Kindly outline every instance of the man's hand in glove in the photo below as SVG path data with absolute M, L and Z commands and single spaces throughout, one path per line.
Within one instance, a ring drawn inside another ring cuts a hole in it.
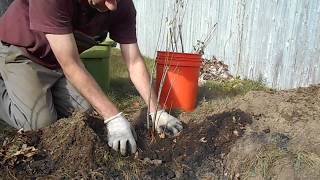
M 163 132 L 168 133 L 168 132 L 172 135 L 177 135 L 183 128 L 182 123 L 176 118 L 172 116 L 165 111 L 164 110 L 160 110 L 155 113 L 150 113 L 152 120 L 152 121 L 155 126 L 155 128 L 158 133 L 162 133 Z
M 126 155 L 127 148 L 131 153 L 135 153 L 136 151 L 136 136 L 135 131 L 126 118 L 122 116 L 122 112 L 108 119 L 105 119 L 105 123 L 108 131 L 108 137 L 107 135 L 108 141 L 108 145 L 116 151 L 119 151 L 119 147 L 122 155 Z M 128 144 L 128 148 L 127 147 Z

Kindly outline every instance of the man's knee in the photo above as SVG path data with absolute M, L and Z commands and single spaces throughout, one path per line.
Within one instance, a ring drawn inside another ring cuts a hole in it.
M 16 106 L 12 104 L 9 116 L 11 123 L 9 124 L 13 124 L 15 128 L 19 129 L 23 128 L 25 131 L 32 130 L 36 130 L 41 128 L 46 127 L 57 121 L 57 115 L 56 111 L 49 108 L 44 107 L 40 109 L 27 110 L 23 111 Z
M 36 103 L 31 106 L 27 105 L 26 101 L 17 101 L 21 98 L 17 98 L 15 93 L 11 96 L 9 96 L 7 89 L 4 82 L 2 78 L 0 78 L 0 119 L 4 120 L 7 123 L 11 126 L 17 129 L 31 130 L 35 130 L 49 125 L 57 120 L 57 116 L 56 112 L 53 107 L 49 102 L 45 103 Z M 47 99 L 49 98 L 44 98 Z

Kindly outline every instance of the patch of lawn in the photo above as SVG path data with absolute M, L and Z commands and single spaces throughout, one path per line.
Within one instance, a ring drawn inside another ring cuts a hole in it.
M 144 106 L 144 102 L 143 100 L 140 96 L 138 92 L 135 88 L 129 77 L 128 71 L 126 66 L 122 58 L 122 57 L 121 53 L 119 49 L 113 48 L 111 52 L 110 65 L 110 90 L 108 91 L 108 95 L 111 100 L 117 104 L 121 111 L 129 112 L 128 111 L 134 106 L 135 108 Z M 145 62 L 148 69 L 150 73 L 152 70 L 154 61 L 153 60 L 149 58 L 145 58 Z
M 114 48 L 113 47 L 111 51 L 110 64 L 110 70 L 111 80 L 114 80 L 118 78 L 122 78 L 129 79 L 127 68 L 123 60 L 120 49 Z M 147 68 L 149 72 L 151 72 L 154 64 L 154 60 L 150 58 L 146 57 L 144 57 Z
M 199 99 L 217 99 L 222 98 L 233 97 L 239 95 L 243 95 L 250 91 L 264 91 L 270 89 L 266 87 L 262 81 L 256 81 L 244 79 L 244 80 L 237 78 L 236 79 L 223 81 L 209 81 L 201 87 L 200 86 L 199 93 Z
M 194 112 L 191 113 L 194 119 L 205 118 L 207 114 L 210 114 L 219 112 L 225 108 L 229 102 L 231 102 L 234 97 L 243 95 L 250 91 L 265 91 L 270 89 L 266 87 L 262 81 L 243 80 L 236 78 L 237 79 L 222 81 L 209 81 L 205 84 L 199 88 L 197 107 Z

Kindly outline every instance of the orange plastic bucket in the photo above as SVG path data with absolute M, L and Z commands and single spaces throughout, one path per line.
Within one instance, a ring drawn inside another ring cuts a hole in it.
M 163 108 L 167 109 L 176 108 L 189 112 L 193 111 L 195 108 L 198 90 L 198 81 L 201 63 L 201 55 L 197 54 L 181 53 L 158 51 L 156 61 L 157 64 L 156 69 L 156 89 L 158 94 L 160 93 L 160 104 Z M 160 84 L 163 84 L 161 89 Z M 163 83 L 160 82 L 163 81 Z

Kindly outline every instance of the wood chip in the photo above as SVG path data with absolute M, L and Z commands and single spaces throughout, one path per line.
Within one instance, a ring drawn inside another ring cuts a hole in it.
M 160 133 L 159 136 L 162 140 L 163 139 L 165 138 L 165 133 Z
M 199 141 L 203 143 L 206 143 L 207 141 L 205 137 L 202 137 Z
M 236 130 L 234 130 L 233 133 L 235 136 L 239 136 L 239 132 Z
M 151 159 L 147 157 L 142 160 L 146 163 L 148 163 L 154 165 L 156 165 L 157 166 L 162 164 L 162 160 L 157 159 L 151 160 Z
M 236 123 L 236 121 L 237 121 L 235 116 L 232 117 L 234 123 Z

